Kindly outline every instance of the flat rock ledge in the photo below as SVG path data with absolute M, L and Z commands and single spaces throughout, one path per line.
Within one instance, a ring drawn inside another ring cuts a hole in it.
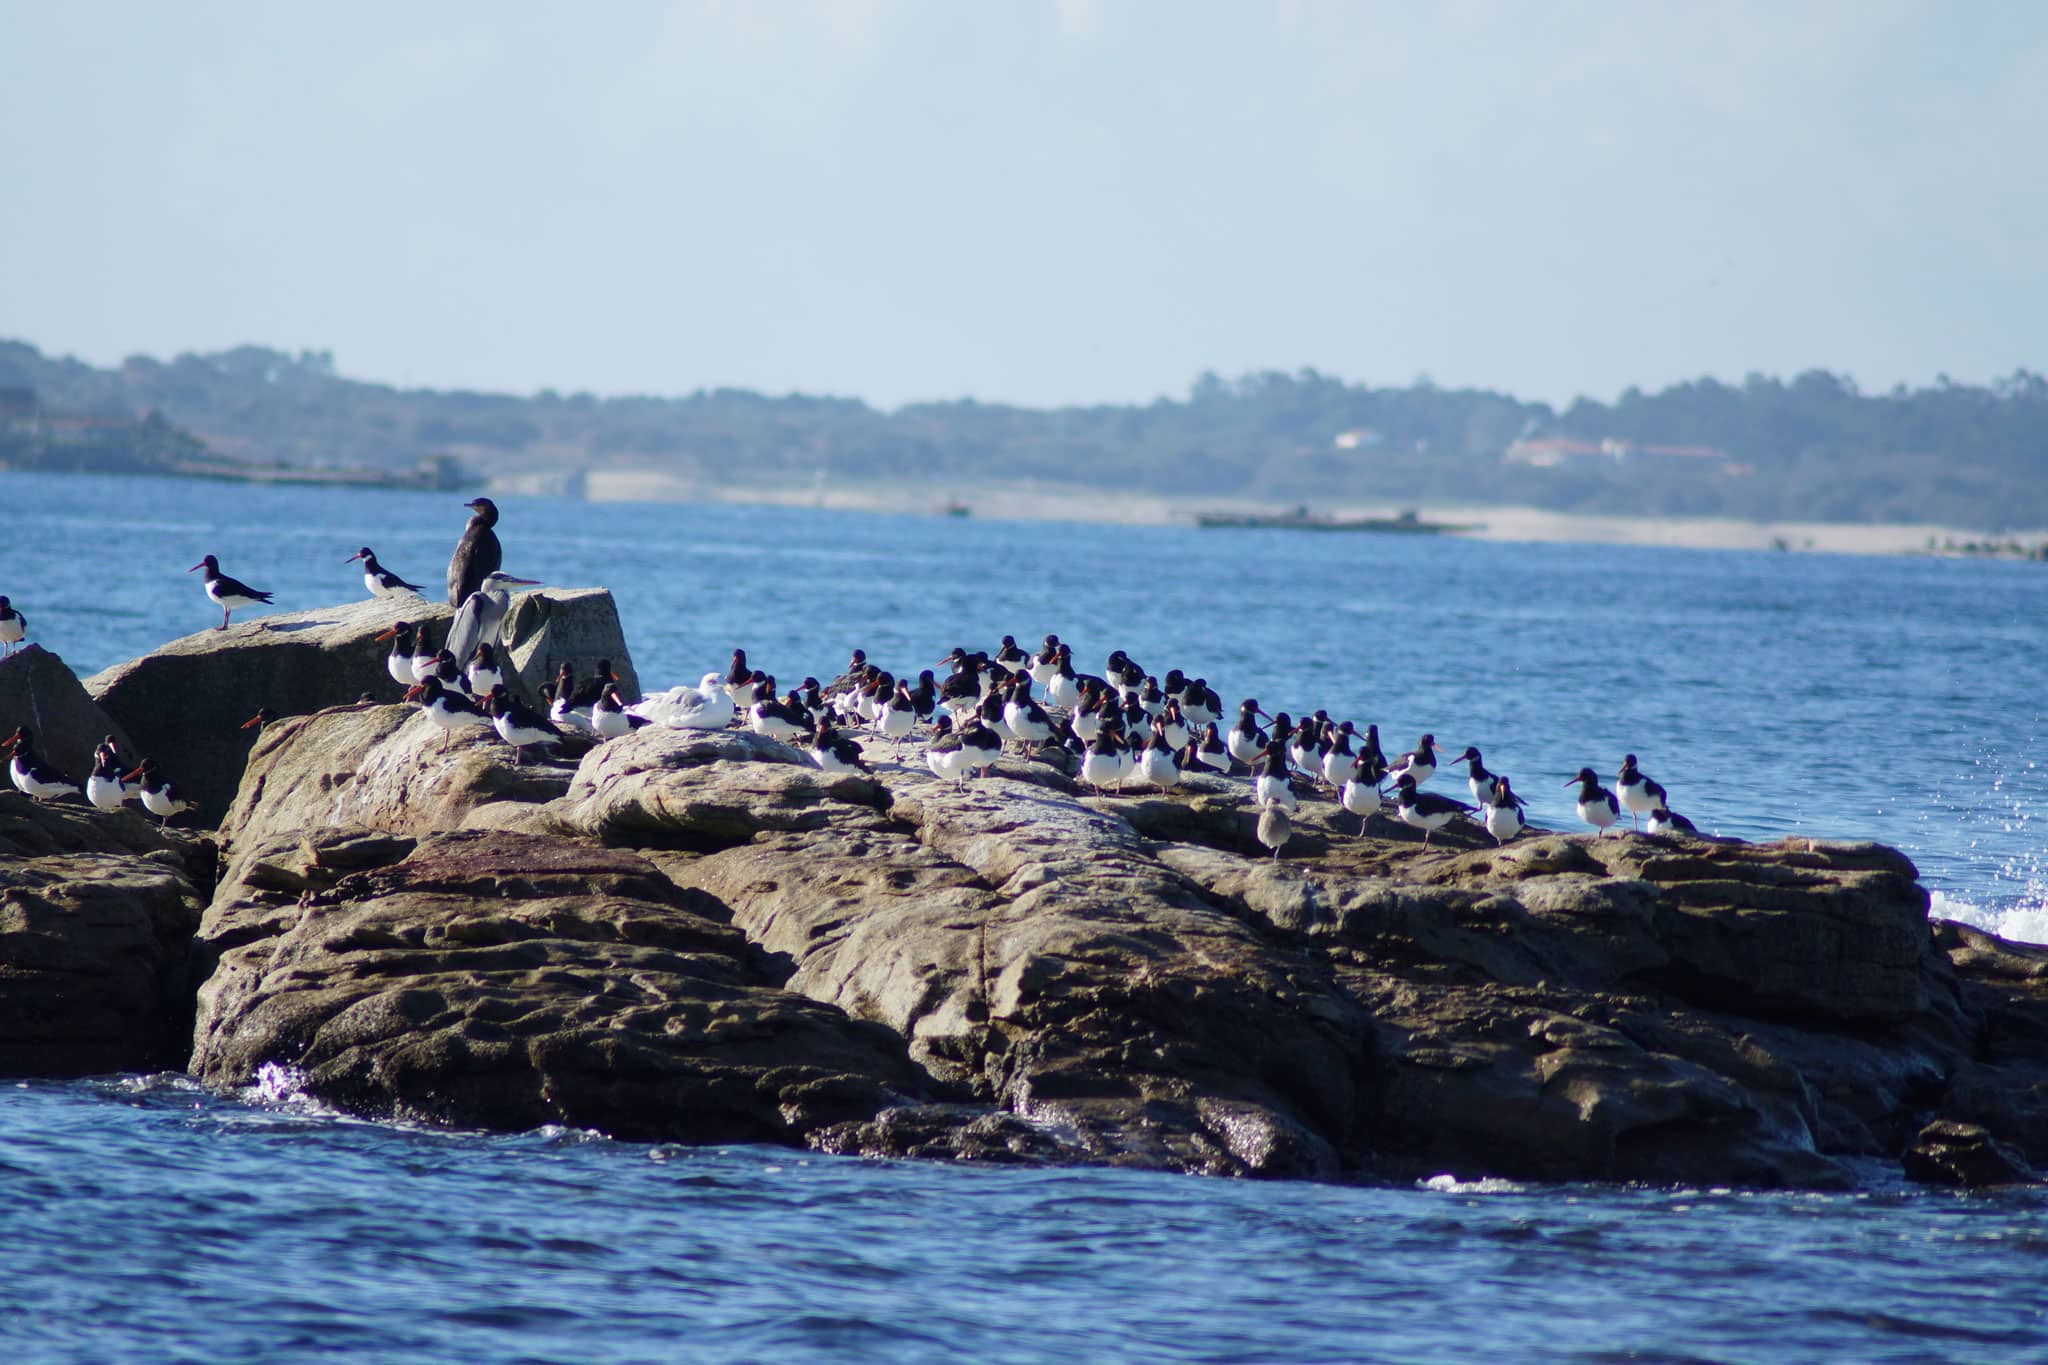
M 1306 798 L 1282 861 L 1262 856 L 1245 781 L 1210 777 L 1168 794 L 1093 795 L 1050 766 L 1011 761 L 960 787 L 931 778 L 915 748 L 869 775 L 829 777 L 788 746 L 747 734 L 645 730 L 582 752 L 513 759 L 494 737 L 443 738 L 410 707 L 334 706 L 265 729 L 213 846 L 136 824 L 125 847 L 87 814 L 29 813 L 16 880 L 0 885 L 5 1018 L 27 1040 L 24 973 L 105 957 L 131 964 L 101 995 L 123 1000 L 120 1028 L 224 1090 L 276 1078 L 350 1112 L 510 1130 L 553 1122 L 635 1139 L 776 1142 L 836 1153 L 1038 1163 L 1087 1163 L 1229 1175 L 1406 1180 L 1428 1175 L 1842 1188 L 1875 1168 L 1958 1184 L 2028 1178 L 2048 1161 L 2048 952 L 1933 920 L 1912 863 L 1880 845 L 1797 839 L 1771 844 L 1534 832 L 1500 849 L 1476 832 L 1432 840 Z M 91 856 L 140 870 L 119 935 L 51 940 L 50 887 L 92 888 Z M 0 794 L 0 823 L 28 802 Z M 24 1075 L 26 1044 L 0 1058 Z

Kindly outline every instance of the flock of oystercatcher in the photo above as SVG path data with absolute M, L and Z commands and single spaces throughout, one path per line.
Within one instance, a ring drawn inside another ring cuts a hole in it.
M 809 677 L 786 693 L 736 649 L 728 669 L 628 704 L 608 660 L 580 681 L 567 661 L 540 692 L 546 711 L 527 705 L 508 688 L 498 635 L 513 586 L 535 582 L 503 573 L 495 503 L 479 496 L 447 569 L 448 600 L 458 613 L 444 645 L 433 645 L 427 626 L 401 620 L 376 638 L 391 641 L 386 670 L 443 733 L 442 748 L 462 732 L 493 730 L 522 762 L 528 749 L 556 744 L 572 734 L 601 741 L 650 725 L 707 732 L 737 727 L 802 747 L 825 772 L 871 772 L 858 731 L 895 747 L 922 737 L 929 771 L 956 784 L 986 773 L 1012 744 L 1022 758 L 1055 760 L 1094 790 L 1171 789 L 1188 773 L 1249 772 L 1259 841 L 1277 857 L 1290 838 L 1299 792 L 1325 786 L 1343 810 L 1360 817 L 1360 835 L 1382 811 L 1430 836 L 1456 818 L 1472 819 L 1502 844 L 1525 829 L 1525 806 L 1506 776 L 1489 771 L 1476 746 L 1445 759 L 1432 733 L 1391 761 L 1381 751 L 1377 726 L 1335 720 L 1322 710 L 1297 720 L 1245 698 L 1227 732 L 1220 729 L 1223 701 L 1207 680 L 1173 669 L 1156 676 L 1116 649 L 1099 675 L 1077 672 L 1070 646 L 1049 633 L 1035 654 L 1005 635 L 994 652 L 956 648 L 914 680 L 885 671 L 856 648 L 845 673 L 828 687 Z M 97 748 L 92 774 L 82 785 L 40 758 L 26 725 L 5 740 L 14 786 L 40 802 L 78 794 L 103 811 L 137 799 L 164 824 L 189 807 L 149 757 L 125 766 L 111 736 Z M 1622 812 L 1651 834 L 1697 834 L 1630 753 L 1610 790 L 1589 767 L 1565 784 L 1577 787 L 1576 812 L 1599 835 L 1618 826 Z M 272 595 L 225 574 L 209 553 L 188 572 L 204 570 L 203 589 L 228 627 L 232 610 L 272 602 Z M 378 597 L 423 597 L 424 589 L 385 567 L 365 545 L 343 562 L 362 564 L 365 589 Z M 1423 788 L 1439 769 L 1464 764 L 1471 803 Z M 27 619 L 0 595 L 0 645 L 10 654 L 26 637 Z M 266 708 L 246 723 L 252 729 L 275 718 Z

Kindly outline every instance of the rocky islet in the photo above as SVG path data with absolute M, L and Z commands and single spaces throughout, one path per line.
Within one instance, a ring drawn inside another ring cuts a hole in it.
M 524 766 L 491 738 L 449 745 L 413 707 L 355 701 L 391 690 L 374 637 L 397 609 L 369 603 L 306 615 L 316 626 L 205 633 L 92 679 L 77 724 L 147 731 L 142 681 L 261 698 L 283 716 L 251 740 L 234 790 L 209 789 L 217 834 L 159 833 L 146 818 L 0 794 L 0 1065 L 19 1076 L 180 1067 L 224 1090 L 273 1075 L 350 1112 L 498 1129 L 560 1123 L 633 1139 L 779 1142 L 839 1153 L 1124 1165 L 1217 1174 L 1408 1179 L 1432 1173 L 1839 1188 L 1878 1168 L 1957 1185 L 2027 1179 L 2048 1157 L 2048 952 L 1933 920 L 1910 861 L 1880 846 L 1799 839 L 1770 844 L 1531 833 L 1503 847 L 1456 824 L 1431 839 L 1382 819 L 1365 839 L 1333 802 L 1303 799 L 1284 861 L 1265 857 L 1242 781 L 1203 776 L 1166 795 L 1093 796 L 1052 764 L 1002 761 L 990 777 L 956 787 L 912 763 L 829 777 L 796 749 L 752 734 L 646 730 Z M 527 594 L 520 677 L 606 656 L 631 676 L 608 593 Z M 0 663 L 0 698 L 60 695 L 69 672 L 32 649 Z

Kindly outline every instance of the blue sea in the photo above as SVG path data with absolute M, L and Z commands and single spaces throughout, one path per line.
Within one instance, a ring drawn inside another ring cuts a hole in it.
M 1252 1184 L 1122 1172 L 992 1170 L 613 1142 L 593 1132 L 475 1135 L 357 1122 L 278 1090 L 212 1096 L 179 1077 L 134 1076 L 0 1088 L 0 1337 L 15 1358 L 79 1360 L 1040 1360 L 2006 1361 L 2048 1357 L 2048 1198 L 2033 1192 L 1967 1196 L 1885 1185 L 1851 1196 L 1431 1181 L 1409 1187 Z M 740 647 L 785 683 L 837 674 L 856 645 L 898 673 L 930 666 L 951 647 L 1061 634 L 1088 670 L 1119 646 L 1152 671 L 1205 675 L 1227 700 L 1377 723 L 1391 751 L 1429 731 L 1512 777 L 1539 824 L 1573 826 L 1568 777 L 1583 764 L 1610 776 L 1629 751 L 1701 828 L 1759 840 L 1788 834 L 1884 840 L 1910 853 L 1944 914 L 2034 942 L 2048 939 L 2047 774 L 2040 770 L 2043 564 L 1233 531 L 502 497 L 506 569 L 556 585 L 613 588 L 643 686 L 692 681 Z M 465 518 L 463 496 L 0 473 L 13 533 L 0 542 L 0 587 L 30 619 L 31 636 L 85 675 L 219 619 L 187 568 L 205 554 L 294 610 L 360 596 L 359 545 L 413 580 L 435 585 Z

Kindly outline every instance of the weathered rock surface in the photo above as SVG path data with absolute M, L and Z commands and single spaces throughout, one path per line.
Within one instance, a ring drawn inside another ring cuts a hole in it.
M 101 708 L 123 727 L 141 753 L 154 757 L 197 808 L 186 819 L 205 826 L 220 822 L 234 797 L 256 735 L 238 728 L 262 706 L 288 717 L 357 702 L 363 694 L 395 700 L 400 690 L 384 669 L 389 646 L 373 638 L 400 619 L 430 623 L 438 640 L 454 616 L 448 607 L 414 599 L 376 598 L 309 611 L 274 614 L 173 640 L 140 658 L 114 666 L 86 680 L 85 687 Z M 610 659 L 629 692 L 638 686 L 611 596 L 605 589 L 541 589 L 515 595 L 503 632 L 520 684 L 532 695 L 565 659 L 586 676 L 600 657 Z
M 1983 1126 L 1939 1119 L 1922 1130 L 1903 1156 L 1902 1165 L 1907 1177 L 1921 1183 L 1975 1188 L 2037 1181 L 2039 1177 L 2015 1150 L 1993 1137 Z
M 830 1119 L 822 1106 L 774 1135 L 830 1151 L 1117 1163 L 1216 1173 L 1329 1176 L 1350 1172 L 1833 1185 L 1848 1181 L 1841 1156 L 1898 1156 L 1937 1113 L 1974 1121 L 2027 1156 L 2040 1136 L 2048 958 L 1944 926 L 1938 945 L 1911 862 L 1876 845 L 1534 835 L 1497 849 L 1481 834 L 1432 840 L 1378 822 L 1367 839 L 1327 801 L 1304 801 L 1284 861 L 1262 857 L 1242 783 L 1209 778 L 1171 795 L 1093 796 L 1050 767 L 1003 762 L 995 777 L 956 787 L 894 762 L 871 777 L 827 777 L 789 747 L 753 736 L 645 730 L 589 751 L 571 776 L 513 772 L 493 741 L 446 754 L 374 708 L 274 729 L 235 810 L 248 839 L 207 924 L 233 980 L 209 984 L 202 1075 L 241 1076 L 262 1059 L 300 1065 L 302 1029 L 247 1022 L 300 1016 L 277 1001 L 355 978 L 339 951 L 308 951 L 298 896 L 331 917 L 374 899 L 370 882 L 318 869 L 379 841 L 464 838 L 500 879 L 518 880 L 522 847 L 631 850 L 647 875 L 771 965 L 772 988 L 899 1041 L 852 1113 Z M 491 1109 L 455 1074 L 467 1056 L 453 1046 L 412 1055 L 406 1075 L 465 1121 L 515 1121 L 546 1106 Z M 392 1044 L 372 1042 L 314 1072 L 324 1093 L 373 1108 L 394 1102 L 362 1058 Z M 386 939 L 430 912 L 411 903 L 378 911 Z M 443 999 L 442 1033 L 482 1007 Z M 342 823 L 300 842 L 287 823 Z
M 713 900 L 675 887 L 637 855 L 537 836 L 478 831 L 413 838 L 326 830 L 262 840 L 237 854 L 201 930 L 201 947 L 218 961 L 200 993 L 192 1072 L 214 1086 L 248 1085 L 265 1065 L 287 1067 L 305 1091 L 361 1112 L 513 1129 L 557 1122 L 634 1138 L 795 1142 L 831 1125 L 858 1123 L 922 1093 L 923 1081 L 892 1034 L 778 987 L 769 962 L 730 926 Z
M 221 825 L 236 846 L 261 842 L 283 832 L 336 826 L 417 835 L 461 828 L 476 809 L 494 802 L 517 802 L 522 815 L 534 803 L 565 794 L 574 770 L 548 762 L 542 750 L 529 750 L 527 763 L 513 765 L 513 751 L 490 730 L 448 738 L 413 704 L 358 704 L 281 719 L 264 728 L 250 754 L 240 787 Z
M 83 782 L 93 767 L 93 753 L 101 741 L 111 734 L 120 743 L 124 757 L 135 753 L 123 728 L 96 703 L 91 695 L 59 657 L 32 643 L 0 659 L 0 739 L 13 734 L 18 726 L 30 727 L 38 751 L 67 775 Z
M 211 880 L 212 846 L 159 834 L 154 822 L 127 812 L 108 814 L 69 802 L 41 805 L 9 790 L 0 794 L 0 1076 L 70 1076 L 183 1067 L 189 1045 L 191 1010 L 190 945 Z
M 2048 1169 L 2048 947 L 2008 942 L 1960 923 L 1936 921 L 1935 942 L 1957 969 L 1961 1003 L 1975 1023 L 1973 1055 L 1947 1075 L 1940 1111 L 1960 1121 L 1982 1125 L 2013 1145 L 2032 1166 Z

